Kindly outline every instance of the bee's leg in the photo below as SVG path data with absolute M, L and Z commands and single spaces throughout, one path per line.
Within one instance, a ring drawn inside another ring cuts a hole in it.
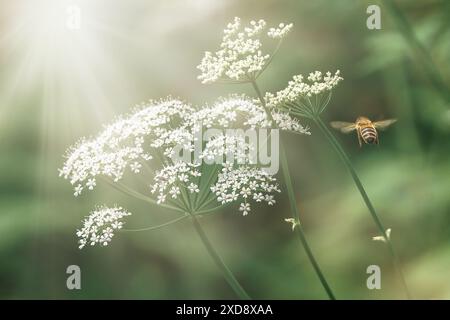
M 358 142 L 359 142 L 359 146 L 362 147 L 362 143 L 361 138 L 359 132 L 357 132 Z

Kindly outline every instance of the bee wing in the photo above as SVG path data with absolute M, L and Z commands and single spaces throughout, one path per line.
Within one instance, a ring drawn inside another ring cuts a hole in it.
M 349 133 L 354 130 L 356 129 L 356 125 L 354 123 L 337 121 L 332 121 L 334 122 L 330 122 L 331 126 L 335 129 L 337 129 L 344 133 Z
M 376 128 L 382 130 L 386 128 L 397 121 L 397 119 L 389 119 L 385 120 L 379 121 L 373 123 L 373 124 L 375 127 Z

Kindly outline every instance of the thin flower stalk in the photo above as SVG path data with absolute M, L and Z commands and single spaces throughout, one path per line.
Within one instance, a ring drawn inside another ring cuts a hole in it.
M 238 296 L 242 300 L 250 300 L 250 297 L 241 285 L 224 261 L 212 244 L 200 224 L 195 214 L 191 214 L 192 222 L 196 231 L 200 238 L 204 246 L 215 263 L 220 270 L 221 270 L 222 274 L 230 286 L 233 290 Z
M 293 188 L 287 159 L 283 142 L 280 140 L 280 159 L 282 172 L 286 189 L 287 189 L 289 201 L 293 218 L 293 229 L 297 234 L 312 266 L 328 296 L 332 300 L 336 300 L 335 296 L 324 275 L 310 247 L 303 230 L 296 198 Z M 252 84 L 262 105 L 266 108 L 266 103 L 255 80 Z M 269 116 L 271 111 L 266 111 Z

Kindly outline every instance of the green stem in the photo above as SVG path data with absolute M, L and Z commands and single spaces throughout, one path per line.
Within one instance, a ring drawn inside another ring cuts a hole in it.
M 243 288 L 235 277 L 231 271 L 224 262 L 220 255 L 217 252 L 208 238 L 195 215 L 191 214 L 191 216 L 194 227 L 198 234 L 203 244 L 207 250 L 213 260 L 222 272 L 224 277 L 233 290 L 241 300 L 250 300 L 250 297 Z
M 379 230 L 385 239 L 393 259 L 393 264 L 399 275 L 406 293 L 409 300 L 411 297 L 409 290 L 404 277 L 399 258 L 392 244 L 380 219 L 377 214 L 375 209 L 370 200 L 348 156 L 345 151 L 337 140 L 320 118 L 318 116 L 313 119 L 332 145 L 340 157 L 347 167 L 373 219 Z
M 420 63 L 424 68 L 427 75 L 430 81 L 442 95 L 446 101 L 450 101 L 450 89 L 435 65 L 429 52 L 423 44 L 419 40 L 415 34 L 413 28 L 396 3 L 392 0 L 383 0 L 383 2 L 390 12 L 402 35 L 413 50 Z
M 302 225 L 300 222 L 300 216 L 293 188 L 292 182 L 290 176 L 288 164 L 284 148 L 282 141 L 280 141 L 280 153 L 281 167 L 288 196 L 293 217 L 296 225 L 294 229 L 298 235 L 302 245 L 303 246 L 312 265 L 318 277 L 328 296 L 330 300 L 335 300 L 335 297 L 327 281 L 320 268 L 308 243 L 305 235 L 303 229 Z M 252 85 L 256 92 L 261 103 L 264 108 L 268 118 L 273 123 L 274 121 L 270 112 L 271 111 L 267 109 L 265 101 L 255 80 L 251 81 Z
M 308 243 L 304 233 L 302 225 L 300 221 L 299 211 L 297 205 L 288 166 L 288 164 L 283 143 L 280 140 L 280 149 L 281 165 L 283 176 L 285 183 L 291 208 L 295 222 L 295 226 L 294 230 L 298 234 L 299 238 L 316 273 L 321 283 L 328 295 L 330 299 L 335 300 L 335 297 L 322 272 L 318 264 Z
M 123 229 L 120 231 L 125 232 L 134 232 L 149 231 L 159 229 L 176 223 L 188 217 L 188 215 L 184 215 L 166 222 L 155 226 L 145 227 L 146 228 L 132 229 Z
M 195 204 L 196 211 L 197 210 L 202 209 L 205 205 L 202 201 L 206 201 L 211 193 L 210 185 L 211 185 L 216 174 L 216 173 L 218 166 L 214 164 L 211 170 L 212 170 L 207 180 L 207 182 L 203 185 L 208 189 L 203 189 L 201 185 L 199 187 L 201 190 L 200 195 L 197 200 Z
M 203 204 L 199 206 L 200 207 L 196 210 L 202 210 L 212 203 L 216 201 L 217 203 L 217 199 L 213 193 L 211 193 L 209 194 L 213 196 L 208 199 L 208 198 L 205 199 Z
M 105 178 L 104 181 L 105 181 L 114 188 L 119 191 L 143 201 L 147 202 L 153 205 L 158 206 L 179 212 L 184 212 L 183 210 L 177 207 L 173 206 L 169 204 L 161 203 L 158 204 L 156 200 L 153 199 L 138 192 L 122 183 L 109 181 L 109 179 Z

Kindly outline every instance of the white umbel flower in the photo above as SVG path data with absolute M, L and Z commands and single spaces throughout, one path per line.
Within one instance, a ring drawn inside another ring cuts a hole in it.
M 195 164 L 179 161 L 174 164 L 165 166 L 160 170 L 157 171 L 153 180 L 153 184 L 151 187 L 151 193 L 157 195 L 157 204 L 164 203 L 168 195 L 173 199 L 177 199 L 180 193 L 180 187 L 184 187 L 186 186 L 190 193 L 195 193 L 199 192 L 199 186 L 191 180 L 196 180 L 196 177 L 200 176 L 201 174 L 197 168 L 201 165 L 199 164 Z
M 273 119 L 269 120 L 264 109 L 258 101 L 244 96 L 233 95 L 219 100 L 211 106 L 197 109 L 178 100 L 168 99 L 146 104 L 128 116 L 120 118 L 96 137 L 82 142 L 70 149 L 60 175 L 69 180 L 74 186 L 74 195 L 78 196 L 85 190 L 95 189 L 99 176 L 104 176 L 118 182 L 126 172 L 137 174 L 145 174 L 150 172 L 152 180 L 148 196 L 152 196 L 157 203 L 173 205 L 182 210 L 198 210 L 203 206 L 213 205 L 212 200 L 216 200 L 221 205 L 233 202 L 239 203 L 242 214 L 247 215 L 251 210 L 250 202 L 261 202 L 270 205 L 276 204 L 274 194 L 280 192 L 276 179 L 248 157 L 257 146 L 253 140 L 246 141 L 245 136 L 236 133 L 228 135 L 227 129 L 262 129 L 277 128 L 309 134 L 308 130 L 288 114 L 275 109 L 271 110 Z M 123 226 L 122 218 L 131 214 L 119 207 L 110 208 L 98 207 L 83 222 L 83 227 L 77 231 L 80 247 L 98 244 L 105 246 L 111 241 L 115 231 Z M 220 134 L 207 141 L 199 154 L 200 160 L 210 160 L 221 156 L 226 162 L 214 163 L 211 170 L 204 168 L 212 162 L 174 160 L 171 156 L 181 145 L 188 153 L 193 151 L 199 130 L 206 128 L 218 129 Z M 153 154 L 159 158 L 147 164 L 153 158 Z M 120 184 L 128 191 L 132 188 Z M 209 172 L 204 179 L 202 172 Z M 137 195 L 132 190 L 128 194 Z
M 317 71 L 310 73 L 306 80 L 302 75 L 295 75 L 292 80 L 288 82 L 288 86 L 284 89 L 275 93 L 277 94 L 266 93 L 266 97 L 267 103 L 271 106 L 276 106 L 285 102 L 294 102 L 299 99 L 306 97 L 311 97 L 314 95 L 318 95 L 325 92 L 330 91 L 343 79 L 340 75 L 340 71 L 338 70 L 333 74 L 329 71 L 323 77 L 321 72 Z
M 217 195 L 217 200 L 223 204 L 241 200 L 240 211 L 246 216 L 251 210 L 250 204 L 247 201 L 248 197 L 257 202 L 265 201 L 271 205 L 275 202 L 274 201 L 272 194 L 276 192 L 279 194 L 280 190 L 275 178 L 263 170 L 255 167 L 245 166 L 234 167 L 230 165 L 225 165 L 218 177 L 216 184 L 210 189 Z
M 320 114 L 326 107 L 331 97 L 331 92 L 339 83 L 343 79 L 340 75 L 340 71 L 338 70 L 333 74 L 327 71 L 324 76 L 321 71 L 316 71 L 309 74 L 306 78 L 301 75 L 295 75 L 286 88 L 274 93 L 266 93 L 265 98 L 267 105 L 271 108 L 296 115 L 309 117 Z
M 286 36 L 287 33 L 289 33 L 293 26 L 293 24 L 292 23 L 288 24 L 280 23 L 278 27 L 276 28 L 270 28 L 267 34 L 270 38 L 276 39 L 280 39 Z
M 230 128 L 238 126 L 242 128 L 249 128 L 256 129 L 276 127 L 282 130 L 291 131 L 301 134 L 310 135 L 308 127 L 302 125 L 297 119 L 290 116 L 287 112 L 283 112 L 277 109 L 272 109 L 271 111 L 274 124 L 268 119 L 266 112 L 259 102 L 244 95 L 235 95 L 224 98 L 220 98 L 211 106 L 205 106 L 191 116 L 193 125 L 201 123 L 207 128 L 215 127 Z
M 103 246 L 107 246 L 114 236 L 114 232 L 122 228 L 124 223 L 120 220 L 124 217 L 132 214 L 119 207 L 108 208 L 103 206 L 91 211 L 90 215 L 83 220 L 83 225 L 81 229 L 77 230 L 76 234 L 79 238 L 79 248 L 81 249 L 88 244 L 92 246 L 99 244 Z
M 243 27 L 240 20 L 237 16 L 233 22 L 229 23 L 224 31 L 224 35 L 219 50 L 214 53 L 206 52 L 198 68 L 202 72 L 197 78 L 204 83 L 212 83 L 218 81 L 233 81 L 246 82 L 256 78 L 270 60 L 271 55 L 262 52 L 262 46 L 261 37 L 262 31 L 266 29 L 266 22 L 263 20 L 255 21 L 251 21 L 249 25 Z M 292 24 L 280 24 L 278 28 L 271 28 L 267 34 L 268 37 L 274 39 L 282 39 L 289 31 L 292 27 Z
M 144 162 L 152 159 L 151 149 L 165 147 L 163 153 L 170 153 L 173 146 L 191 139 L 189 133 L 181 127 L 176 130 L 171 129 L 172 123 L 177 122 L 185 123 L 194 110 L 192 107 L 178 100 L 168 98 L 168 99 L 156 102 L 150 102 L 141 106 L 131 116 L 120 118 L 106 128 L 101 134 L 91 140 L 83 139 L 68 151 L 63 168 L 59 170 L 60 175 L 75 185 L 74 195 L 79 196 L 84 189 L 93 190 L 96 185 L 95 178 L 100 175 L 109 177 L 116 182 L 122 179 L 124 172 L 128 167 L 132 173 L 139 173 Z

